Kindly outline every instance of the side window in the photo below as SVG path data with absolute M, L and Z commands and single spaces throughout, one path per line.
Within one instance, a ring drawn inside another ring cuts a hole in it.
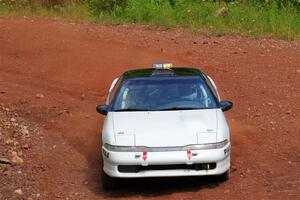
M 212 83 L 209 77 L 205 74 L 204 73 L 204 78 L 205 78 L 207 83 L 214 95 L 218 100 L 219 101 L 220 101 L 220 97 L 217 91 L 216 90 L 216 89 Z
M 115 84 L 112 90 L 110 91 L 107 104 L 109 105 L 112 103 L 112 99 L 113 100 L 116 93 L 119 87 L 121 82 L 122 82 L 122 78 L 121 76 Z

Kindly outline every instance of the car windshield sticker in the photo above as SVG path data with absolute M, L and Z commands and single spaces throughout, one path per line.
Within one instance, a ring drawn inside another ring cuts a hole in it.
M 208 100 L 208 98 L 209 100 L 208 95 L 204 87 L 202 86 L 204 85 L 200 85 L 201 90 L 203 95 L 203 103 L 207 108 L 209 104 Z
M 128 93 L 129 89 L 127 88 L 126 88 L 122 96 L 122 100 L 121 107 L 122 109 L 126 108 L 126 100 Z

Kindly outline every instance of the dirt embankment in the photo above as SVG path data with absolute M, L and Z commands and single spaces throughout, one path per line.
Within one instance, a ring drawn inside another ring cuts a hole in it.
M 36 18 L 0 18 L 0 106 L 1 127 L 0 158 L 9 163 L 1 162 L 0 179 L 0 199 L 111 199 L 115 198 L 126 199 L 281 199 L 297 199 L 300 195 L 300 128 L 299 124 L 300 96 L 300 41 L 293 42 L 265 39 L 252 39 L 235 36 L 219 37 L 189 33 L 179 30 L 163 31 L 134 26 L 106 26 L 82 23 L 70 23 L 65 21 Z M 100 163 L 100 132 L 103 118 L 95 113 L 95 105 L 104 103 L 106 93 L 111 81 L 125 70 L 150 66 L 153 62 L 171 60 L 176 66 L 197 66 L 213 77 L 223 98 L 234 101 L 234 109 L 226 114 L 232 133 L 232 177 L 228 182 L 220 184 L 209 178 L 146 179 L 127 181 L 120 189 L 110 192 L 102 191 L 99 177 Z M 23 159 L 17 163 L 13 162 L 13 156 Z M 28 130 L 28 137 L 23 134 L 24 130 Z

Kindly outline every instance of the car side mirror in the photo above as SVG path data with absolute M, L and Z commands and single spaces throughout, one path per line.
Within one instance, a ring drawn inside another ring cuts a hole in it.
M 221 108 L 223 112 L 224 110 L 224 112 L 229 110 L 233 107 L 233 103 L 230 101 L 222 101 L 221 100 L 220 105 Z
M 110 107 L 107 105 L 99 105 L 96 107 L 96 111 L 101 114 L 103 115 L 107 115 L 108 111 Z

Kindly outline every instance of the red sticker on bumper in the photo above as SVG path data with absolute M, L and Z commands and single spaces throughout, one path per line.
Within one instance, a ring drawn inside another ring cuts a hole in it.
M 142 157 L 144 161 L 147 159 L 147 152 L 145 151 L 144 150 L 143 155 Z
M 191 151 L 188 147 L 187 152 L 187 156 L 190 161 L 191 158 Z

